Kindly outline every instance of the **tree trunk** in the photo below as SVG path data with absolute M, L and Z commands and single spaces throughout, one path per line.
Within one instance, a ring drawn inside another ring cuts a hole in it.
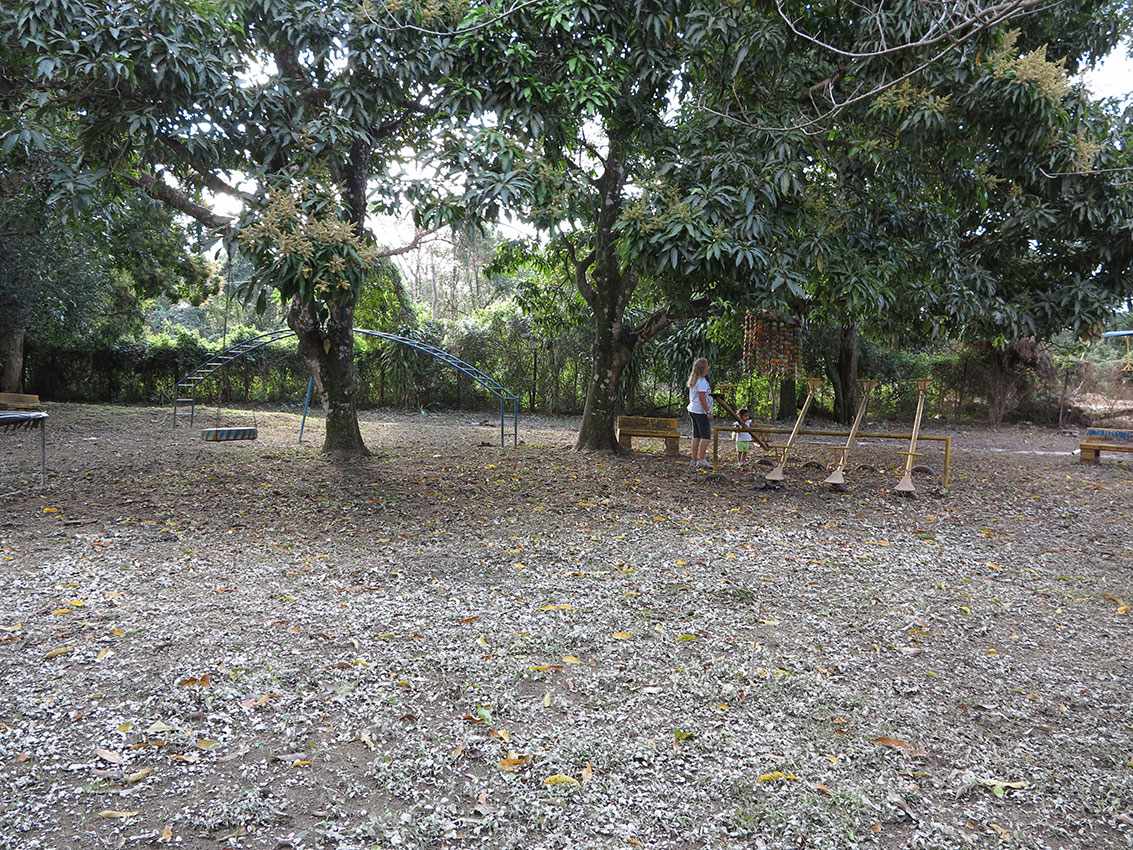
M 855 324 L 851 323 L 841 326 L 836 363 L 828 370 L 835 393 L 835 405 L 834 414 L 837 421 L 844 424 L 850 424 L 854 418 L 858 401 L 858 389 L 857 385 L 859 353 L 857 329 Z
M 301 354 L 315 377 L 326 416 L 326 432 L 322 452 L 342 456 L 363 456 L 369 454 L 362 439 L 357 418 L 356 398 L 358 389 L 354 355 L 353 322 L 354 306 L 352 301 L 332 304 L 325 325 L 319 322 L 314 304 L 293 300 L 288 312 L 288 324 L 298 335 Z
M 989 425 L 997 431 L 1001 426 L 1011 402 L 1013 378 L 1009 362 L 1009 350 L 989 347 L 987 388 Z
M 592 372 L 575 449 L 584 450 L 620 451 L 615 434 L 616 418 L 621 408 L 620 387 L 622 372 L 632 353 L 632 349 L 619 339 L 620 321 L 612 323 L 602 311 L 595 316 L 595 335 L 592 344 Z
M 0 336 L 0 392 L 18 393 L 22 392 L 23 380 L 24 352 L 25 328 L 20 327 L 6 329 Z
M 793 376 L 791 377 L 784 377 L 781 381 L 779 389 L 779 420 L 793 422 L 797 416 L 797 384 Z

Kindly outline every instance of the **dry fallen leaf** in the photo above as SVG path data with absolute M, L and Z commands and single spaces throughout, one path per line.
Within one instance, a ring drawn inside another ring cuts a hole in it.
M 105 761 L 118 765 L 126 764 L 126 758 L 120 754 L 106 749 L 99 748 L 95 750 L 97 756 Z
M 524 765 L 528 764 L 531 760 L 531 756 L 519 756 L 511 753 L 508 757 L 499 760 L 498 765 L 501 771 L 508 772 L 515 772 Z
M 162 831 L 160 837 L 160 842 L 167 843 L 172 841 L 173 835 L 172 824 L 167 822 Z
M 60 657 L 68 654 L 73 651 L 74 647 L 67 645 L 63 645 L 56 647 L 45 654 L 44 659 L 48 660 Z
M 908 741 L 890 737 L 877 737 L 873 742 L 878 745 L 906 751 L 912 755 L 919 756 L 925 755 L 924 751 Z
M 155 770 L 151 767 L 144 767 L 126 776 L 125 780 L 128 785 L 133 785 L 142 781 L 151 775 Z
M 553 774 L 544 779 L 544 784 L 548 786 L 561 786 L 563 785 L 575 787 L 579 786 L 579 781 L 569 775 L 561 774 Z
M 199 738 L 196 742 L 197 749 L 198 748 L 205 751 L 214 749 L 218 746 L 218 742 L 212 739 L 206 738 Z
M 117 810 L 104 810 L 98 813 L 99 817 L 111 819 L 126 819 L 134 817 L 140 814 L 138 810 L 129 811 Z
M 611 636 L 616 639 L 621 640 L 627 640 L 632 639 L 633 635 L 632 632 L 626 631 L 614 631 Z
M 546 604 L 541 606 L 539 610 L 544 612 L 567 611 L 573 610 L 574 608 L 573 604 L 567 603 L 560 603 L 556 604 Z
M 562 657 L 563 662 L 570 665 L 576 665 L 581 663 L 580 659 L 576 656 L 572 655 L 566 655 Z
M 593 777 L 594 771 L 591 762 L 587 761 L 585 766 L 581 772 L 581 780 L 584 784 L 590 781 Z
M 117 725 L 116 728 L 120 733 L 127 733 L 131 731 L 133 727 L 133 723 L 129 721 L 125 721 Z

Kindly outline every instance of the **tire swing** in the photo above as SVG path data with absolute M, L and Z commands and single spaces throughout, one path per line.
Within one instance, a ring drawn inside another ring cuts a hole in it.
M 221 403 L 223 395 L 221 383 L 217 382 L 217 404 L 213 427 L 201 429 L 201 439 L 206 442 L 221 442 L 254 440 L 258 439 L 258 423 L 254 406 L 252 410 L 253 424 L 250 428 L 246 426 L 221 426 Z M 222 352 L 227 352 L 227 329 L 232 298 L 231 275 L 231 252 L 228 256 L 225 282 L 227 293 L 223 330 Z

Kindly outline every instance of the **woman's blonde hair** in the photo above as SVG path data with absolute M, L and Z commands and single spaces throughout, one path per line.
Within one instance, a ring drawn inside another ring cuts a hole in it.
M 693 361 L 691 370 L 687 382 L 687 387 L 691 389 L 695 386 L 696 382 L 707 374 L 709 363 L 707 358 L 701 357 Z

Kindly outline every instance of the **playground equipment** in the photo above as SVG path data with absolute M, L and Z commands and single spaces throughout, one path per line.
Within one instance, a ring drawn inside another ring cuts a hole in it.
M 918 394 L 916 411 L 910 439 L 910 444 L 907 453 L 904 473 L 895 488 L 896 492 L 911 495 L 915 494 L 915 487 L 912 480 L 912 472 L 914 460 L 917 455 L 916 449 L 922 418 L 925 398 L 930 381 L 926 379 L 921 379 L 916 382 Z
M 617 440 L 620 446 L 627 451 L 632 450 L 633 437 L 662 439 L 665 443 L 665 455 L 670 456 L 679 456 L 679 439 L 678 420 L 674 418 L 651 417 L 619 416 L 617 420 Z
M 807 385 L 808 391 L 787 441 L 780 450 L 779 460 L 776 466 L 765 475 L 765 480 L 773 482 L 782 482 L 785 478 L 784 467 L 791 448 L 794 444 L 805 421 L 814 397 L 821 385 L 821 380 L 817 378 L 807 378 Z
M 1133 453 L 1133 429 L 1122 429 L 1091 427 L 1087 429 L 1085 438 L 1080 444 L 1080 463 L 1098 464 L 1102 452 Z M 1126 353 L 1125 360 L 1121 368 L 1123 377 L 1128 380 L 1133 379 L 1133 329 L 1102 333 L 1103 339 L 1123 338 L 1126 344 Z
M 518 425 L 520 413 L 520 399 L 492 377 L 471 364 L 440 348 L 413 338 L 362 328 L 354 328 L 355 334 L 380 339 L 405 346 L 449 365 L 482 387 L 498 400 L 500 420 L 500 446 L 506 446 L 505 423 L 510 419 L 512 427 L 513 445 L 518 445 Z M 259 335 L 228 348 L 199 366 L 176 385 L 173 413 L 173 424 L 175 428 L 179 417 L 184 415 L 183 408 L 188 407 L 191 427 L 195 410 L 197 389 L 220 369 L 267 345 L 295 335 L 290 328 L 280 328 Z M 308 390 L 300 432 L 302 437 L 314 382 L 309 379 Z
M 846 441 L 839 450 L 839 461 L 835 468 L 845 484 L 845 468 L 848 458 L 848 450 L 859 440 L 894 440 L 909 441 L 909 451 L 904 453 L 906 470 L 910 477 L 913 469 L 910 458 L 917 456 L 916 447 L 921 443 L 929 442 L 941 444 L 943 450 L 942 487 L 949 488 L 951 481 L 952 440 L 951 435 L 928 435 L 920 433 L 920 421 L 914 421 L 915 433 L 860 431 L 861 420 L 864 415 L 863 405 L 868 402 L 868 395 L 864 393 L 855 421 L 856 431 L 805 428 L 805 420 L 814 397 L 822 385 L 821 379 L 812 378 L 807 380 L 808 394 L 792 428 L 756 424 L 750 429 L 740 429 L 728 426 L 719 426 L 713 428 L 713 465 L 719 467 L 719 435 L 733 433 L 741 430 L 759 434 L 770 441 L 774 435 L 789 435 L 786 444 L 766 446 L 770 450 L 778 452 L 780 461 L 764 478 L 775 484 L 785 479 L 786 460 L 790 450 L 799 445 L 801 437 L 841 438 Z M 928 382 L 918 381 L 918 406 L 923 422 L 923 398 L 927 396 Z M 908 489 L 900 488 L 903 479 L 898 485 L 897 492 L 908 493 Z
M 35 429 L 39 430 L 40 444 L 41 488 L 46 488 L 46 451 L 45 428 L 49 416 L 46 412 L 35 409 L 41 407 L 38 395 L 10 393 L 0 393 L 0 431 L 5 433 Z
M 845 486 L 844 469 L 866 411 L 870 396 L 879 382 L 871 380 L 865 380 L 860 382 L 862 397 L 855 417 L 847 437 L 846 443 L 840 454 L 840 457 L 833 470 L 824 483 L 836 486 Z

